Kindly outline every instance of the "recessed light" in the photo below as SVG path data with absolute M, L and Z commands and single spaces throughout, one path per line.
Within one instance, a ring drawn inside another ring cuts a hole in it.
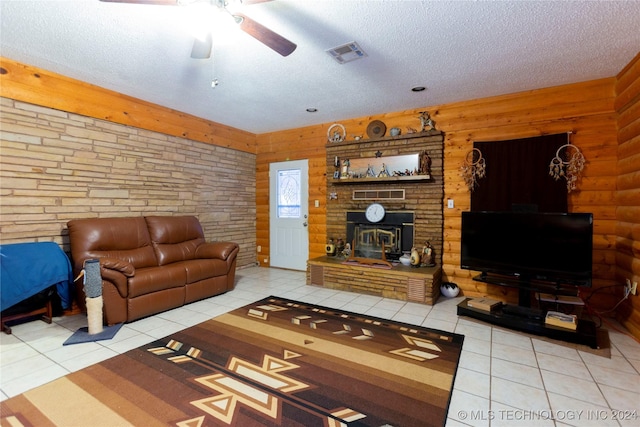
M 306 111 L 310 113 L 314 113 L 318 111 L 317 108 L 307 108 Z
M 426 87 L 422 86 L 418 86 L 411 88 L 411 91 L 416 92 L 420 92 L 426 90 Z

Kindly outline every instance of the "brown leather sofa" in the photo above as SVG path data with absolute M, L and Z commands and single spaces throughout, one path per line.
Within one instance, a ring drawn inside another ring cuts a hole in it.
M 100 258 L 104 318 L 107 325 L 128 322 L 232 290 L 235 284 L 236 259 L 239 249 L 238 244 L 230 242 L 206 242 L 198 219 L 193 216 L 150 216 L 142 217 L 82 219 L 69 221 L 68 225 L 74 277 L 79 274 L 86 259 Z M 76 284 L 78 303 L 84 310 L 85 296 L 81 279 Z

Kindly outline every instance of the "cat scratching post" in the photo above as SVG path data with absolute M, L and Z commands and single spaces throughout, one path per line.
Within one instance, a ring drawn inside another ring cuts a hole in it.
M 84 262 L 84 289 L 86 297 L 85 301 L 87 310 L 88 324 L 88 333 L 91 335 L 103 332 L 103 311 L 102 282 L 99 259 L 89 259 Z
M 103 311 L 102 280 L 99 259 L 87 259 L 83 265 L 83 269 L 80 274 L 75 280 L 77 281 L 80 277 L 85 277 L 83 279 L 88 322 L 88 327 L 83 327 L 78 330 L 68 339 L 62 345 L 66 345 L 110 339 L 114 337 L 122 325 L 122 323 L 104 327 L 103 322 Z

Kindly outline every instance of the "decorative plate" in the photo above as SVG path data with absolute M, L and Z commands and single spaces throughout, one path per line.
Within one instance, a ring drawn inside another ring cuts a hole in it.
M 366 132 L 369 138 L 373 139 L 374 138 L 379 138 L 383 137 L 386 131 L 386 125 L 382 121 L 378 120 L 373 120 L 368 126 Z

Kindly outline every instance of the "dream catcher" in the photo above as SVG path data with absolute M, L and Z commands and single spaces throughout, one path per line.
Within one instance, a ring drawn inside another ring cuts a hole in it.
M 486 176 L 486 162 L 482 155 L 481 150 L 474 148 L 466 154 L 461 171 L 462 171 L 461 175 L 470 191 L 473 191 L 477 185 L 477 180 Z
M 570 192 L 576 189 L 576 183 L 585 166 L 585 159 L 579 148 L 569 142 L 568 143 L 558 148 L 555 156 L 551 161 L 549 165 L 549 175 L 553 177 L 556 181 L 563 177 L 567 180 L 567 192 Z

